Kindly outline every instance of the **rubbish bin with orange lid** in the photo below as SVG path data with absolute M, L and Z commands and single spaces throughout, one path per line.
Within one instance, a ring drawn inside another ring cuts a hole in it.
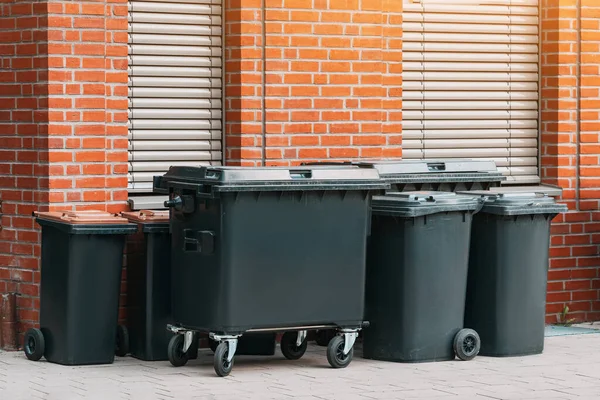
M 168 323 L 171 323 L 171 275 L 171 238 L 169 234 L 169 211 L 142 210 L 133 212 L 123 212 L 122 216 L 138 226 L 138 232 L 128 238 L 127 265 L 126 271 L 127 289 L 127 310 L 128 324 L 126 329 L 123 325 L 118 327 L 117 344 L 117 355 L 122 356 L 129 352 L 133 357 L 147 361 L 167 360 L 167 349 L 169 341 L 173 334 L 166 329 Z
M 43 356 L 50 362 L 66 365 L 107 364 L 114 362 L 123 251 L 126 235 L 137 231 L 137 226 L 120 217 L 101 211 L 86 211 L 74 212 L 35 212 L 36 221 L 42 228 L 40 302 L 40 329 L 31 329 L 26 332 L 24 340 L 24 352 L 29 359 L 36 361 Z

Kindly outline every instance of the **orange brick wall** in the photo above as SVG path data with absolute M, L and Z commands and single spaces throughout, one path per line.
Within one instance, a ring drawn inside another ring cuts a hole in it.
M 47 35 L 46 30 L 47 20 L 45 4 L 34 1 L 0 2 L 0 199 L 1 203 L 0 238 L 0 292 L 15 291 L 21 294 L 17 299 L 21 319 L 28 321 L 37 320 L 39 304 L 38 296 L 40 236 L 34 226 L 31 214 L 39 205 L 48 201 L 47 180 L 47 84 Z
M 2 202 L 2 215 L 0 237 L 0 292 L 15 291 L 19 293 L 18 304 L 21 331 L 37 322 L 39 305 L 39 232 L 31 216 L 33 210 L 89 208 L 117 211 L 124 209 L 127 196 L 127 0 L 84 1 L 5 1 L 0 4 L 0 58 L 2 69 L 0 73 L 0 194 Z
M 266 0 L 256 0 L 242 1 L 230 0 L 226 5 L 226 54 L 227 160 L 231 163 L 246 165 L 286 165 L 325 159 L 341 160 L 365 158 L 401 158 L 401 2 L 389 0 L 380 1 L 338 0 Z
M 600 3 L 595 0 L 544 0 L 542 4 L 542 127 L 541 131 L 542 175 L 544 182 L 558 185 L 564 188 L 563 201 L 569 205 L 570 213 L 554 219 L 547 300 L 547 322 L 556 322 L 566 304 L 569 308 L 569 317 L 581 320 L 600 320 L 600 214 L 599 210 L 600 190 L 600 68 Z M 578 2 L 581 6 L 579 13 L 577 7 Z

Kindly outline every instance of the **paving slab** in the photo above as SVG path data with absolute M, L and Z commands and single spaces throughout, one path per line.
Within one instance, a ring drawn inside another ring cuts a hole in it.
M 233 371 L 229 377 L 217 378 L 212 367 L 212 352 L 202 349 L 197 360 L 191 360 L 185 367 L 174 368 L 167 362 L 145 362 L 129 357 L 117 358 L 113 365 L 74 367 L 56 365 L 45 361 L 33 362 L 27 360 L 22 352 L 0 352 L 0 400 L 40 399 L 45 400 L 93 399 L 140 400 L 198 399 L 203 400 L 334 400 L 473 399 L 494 400 L 559 399 L 600 400 L 600 334 L 574 334 L 569 330 L 567 334 L 547 337 L 544 354 L 534 356 L 501 358 L 479 357 L 469 362 L 456 361 L 410 364 L 364 360 L 358 343 L 353 363 L 347 369 L 331 369 L 326 361 L 325 348 L 310 345 L 306 355 L 299 361 L 287 361 L 279 351 L 272 357 L 237 357 Z

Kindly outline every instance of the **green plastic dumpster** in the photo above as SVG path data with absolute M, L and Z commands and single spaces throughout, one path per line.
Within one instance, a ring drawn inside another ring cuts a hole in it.
M 478 199 L 447 192 L 402 192 L 373 197 L 372 210 L 372 227 L 368 250 L 366 302 L 365 315 L 371 326 L 363 332 L 363 353 L 365 358 L 401 362 L 415 362 L 449 360 L 454 359 L 456 354 L 462 360 L 470 360 L 478 354 L 480 344 L 478 334 L 470 329 L 463 329 L 469 247 L 472 214 L 482 205 Z
M 551 221 L 556 215 L 567 211 L 567 206 L 556 203 L 554 199 L 543 194 L 529 193 L 492 193 L 484 191 L 465 193 L 486 198 L 485 205 L 473 220 L 465 317 L 465 324 L 477 330 L 482 339 L 481 354 L 488 356 L 516 356 L 542 353 L 544 345 L 545 308 Z
M 155 190 L 170 195 L 166 205 L 171 208 L 172 258 L 172 306 L 174 325 L 170 328 L 176 335 L 169 345 L 169 359 L 174 366 L 184 366 L 190 334 L 204 332 L 220 344 L 215 349 L 213 364 L 218 376 L 227 376 L 232 368 L 239 337 L 246 333 L 284 332 L 281 341 L 281 351 L 287 359 L 298 359 L 305 353 L 307 329 L 334 328 L 339 332 L 329 343 L 327 359 L 334 368 L 345 368 L 352 360 L 354 340 L 364 323 L 364 306 L 366 243 L 370 221 L 371 191 L 387 189 L 374 168 L 313 166 L 285 168 L 268 167 L 256 168 L 228 167 L 172 167 L 166 175 L 155 178 Z

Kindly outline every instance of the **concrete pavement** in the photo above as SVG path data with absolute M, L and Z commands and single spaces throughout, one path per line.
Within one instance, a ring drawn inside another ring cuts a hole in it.
M 352 364 L 346 369 L 336 370 L 329 367 L 324 348 L 311 345 L 306 355 L 300 361 L 287 361 L 278 350 L 274 357 L 237 357 L 233 371 L 228 378 L 219 378 L 213 373 L 211 350 L 202 350 L 197 360 L 190 361 L 186 367 L 174 368 L 167 362 L 142 362 L 130 357 L 117 358 L 114 364 L 101 366 L 69 367 L 51 364 L 43 360 L 39 362 L 29 362 L 22 352 L 0 352 L 0 400 L 41 399 L 180 399 L 226 400 L 257 399 L 310 400 L 443 399 L 600 399 L 600 334 L 583 334 L 579 335 L 547 337 L 544 355 L 510 358 L 495 358 L 479 357 L 469 362 L 458 361 L 433 363 L 407 364 L 380 362 L 362 359 L 359 344 Z

